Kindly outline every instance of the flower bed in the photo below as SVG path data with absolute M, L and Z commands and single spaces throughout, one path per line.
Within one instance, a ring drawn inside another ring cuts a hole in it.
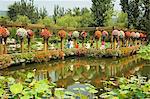
M 45 51 L 32 52 L 26 53 L 17 53 L 13 54 L 3 55 L 0 57 L 0 69 L 2 69 L 8 67 L 12 65 L 21 64 L 19 63 L 24 63 L 41 62 L 45 62 L 56 59 L 65 59 L 63 58 L 73 56 L 82 57 L 80 56 L 89 57 L 99 57 L 97 58 L 106 57 L 123 57 L 131 55 L 132 55 L 140 48 L 137 46 L 133 47 L 131 47 L 118 49 L 114 50 L 115 49 L 108 49 L 104 50 L 104 49 L 99 50 L 95 49 L 88 49 L 84 48 L 76 49 L 65 49 L 64 51 L 58 50 L 50 50 L 45 52 Z

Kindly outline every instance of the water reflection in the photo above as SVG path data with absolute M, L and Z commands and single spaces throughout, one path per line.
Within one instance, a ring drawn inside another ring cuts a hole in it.
M 23 79 L 26 73 L 30 71 L 30 72 L 34 69 L 36 69 L 36 79 L 40 80 L 42 79 L 49 78 L 47 79 L 53 82 L 56 82 L 58 86 L 59 87 L 68 88 L 66 87 L 75 83 L 73 82 L 80 82 L 82 83 L 87 82 L 92 84 L 96 86 L 97 87 L 101 87 L 102 85 L 102 81 L 108 79 L 109 77 L 128 76 L 134 74 L 142 68 L 144 67 L 144 65 L 142 61 L 139 57 L 135 56 L 131 56 L 131 57 L 114 60 L 112 59 L 106 59 L 84 58 L 76 58 L 67 59 L 64 61 L 54 61 L 47 63 L 31 64 L 33 65 L 19 66 L 13 67 L 0 71 L 1 76 L 2 75 L 9 75 L 14 77 L 17 78 Z

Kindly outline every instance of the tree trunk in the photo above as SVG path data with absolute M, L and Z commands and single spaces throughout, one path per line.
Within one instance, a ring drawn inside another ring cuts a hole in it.
M 48 39 L 44 38 L 44 50 L 46 53 L 47 49 Z
M 4 52 L 2 53 L 7 54 L 7 38 L 4 38 Z
M 84 40 L 82 40 L 82 48 L 84 48 Z
M 74 49 L 76 46 L 76 39 L 74 39 Z
M 21 53 L 24 53 L 24 42 L 25 41 L 21 40 Z
M 115 37 L 114 42 L 114 49 L 116 49 L 116 42 L 117 42 Z
M 98 49 L 98 41 L 100 40 L 96 40 L 96 49 Z
M 126 42 L 126 47 L 130 46 L 128 45 L 129 41 L 129 40 L 127 37 Z
M 31 50 L 30 47 L 30 43 L 31 39 L 29 37 L 28 39 L 28 52 L 32 51 Z
M 63 38 L 61 38 L 61 50 L 63 50 Z
M 137 46 L 137 38 L 135 41 L 135 46 Z
M 2 36 L 0 36 L 0 55 L 4 54 L 3 53 L 3 47 L 2 40 Z

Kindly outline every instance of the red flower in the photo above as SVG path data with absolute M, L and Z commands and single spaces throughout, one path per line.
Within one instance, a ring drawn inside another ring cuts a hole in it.
M 131 34 L 128 30 L 126 33 L 125 31 L 125 36 L 128 37 L 130 37 L 130 33 Z
M 34 33 L 32 30 L 27 30 L 28 37 L 31 37 L 29 38 L 33 37 Z
M 144 36 L 144 34 L 142 33 L 140 33 L 140 38 L 143 38 Z
M 85 32 L 81 32 L 81 36 L 84 38 L 88 37 L 87 36 L 87 33 Z
M 42 29 L 42 31 L 40 35 L 45 38 L 49 38 L 51 36 L 51 32 L 46 29 Z

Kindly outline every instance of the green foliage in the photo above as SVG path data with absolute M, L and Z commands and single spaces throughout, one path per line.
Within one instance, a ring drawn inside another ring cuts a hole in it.
M 44 19 L 48 14 L 47 15 L 47 10 L 43 7 L 44 8 L 39 10 L 40 14 L 39 12 L 40 15 L 39 15 L 41 19 Z
M 149 80 L 147 83 L 146 80 L 142 77 L 137 78 L 137 77 L 134 76 L 129 79 L 127 79 L 123 77 L 124 78 L 119 78 L 115 81 L 104 81 L 105 88 L 104 89 L 109 92 L 106 92 L 100 95 L 101 98 L 116 98 L 123 99 L 127 98 L 129 99 L 133 98 L 135 99 L 139 98 L 141 99 L 150 98 L 150 92 L 149 94 L 150 90 L 149 91 L 150 87 L 150 83 Z M 110 90 L 107 90 L 108 89 Z
M 13 94 L 17 94 L 21 93 L 23 89 L 23 85 L 19 83 L 15 84 L 14 84 L 10 86 L 10 90 Z
M 12 38 L 16 38 L 16 34 L 17 28 L 15 27 L 10 27 L 12 28 L 8 28 L 10 33 L 12 34 L 8 37 Z
M 80 21 L 80 26 L 83 27 L 87 27 L 91 25 L 93 21 L 92 16 L 91 18 L 91 14 L 89 10 L 85 8 L 83 8 L 82 10 L 81 8 L 81 13 L 82 13 Z
M 9 9 L 8 14 L 9 17 L 14 21 L 16 21 L 18 15 L 27 16 L 31 21 L 31 23 L 36 23 L 39 18 L 45 18 L 43 17 L 47 16 L 47 12 L 44 7 L 42 11 L 42 8 L 39 12 L 38 10 L 34 5 L 34 0 L 22 0 L 20 1 L 13 3 L 15 4 L 10 5 L 8 9 Z
M 92 8 L 91 8 L 94 19 L 94 25 L 97 26 L 104 26 L 104 23 L 105 19 L 104 21 L 106 14 L 106 12 L 113 7 L 112 2 L 112 0 L 92 0 Z
M 149 16 L 150 18 L 150 8 L 149 4 L 150 6 L 150 1 L 148 0 L 120 0 L 121 4 L 120 2 L 122 9 L 122 10 L 125 14 L 126 12 L 128 16 L 128 22 L 127 20 L 128 26 L 128 27 L 132 28 L 141 29 L 147 31 L 149 33 L 150 20 Z
M 37 81 L 35 78 L 35 75 L 32 79 L 31 77 L 25 78 L 25 81 L 14 80 L 14 78 L 10 77 L 6 77 L 0 76 L 0 98 L 7 97 L 15 99 L 17 98 L 22 99 L 29 99 L 29 98 L 33 99 L 34 98 L 38 99 L 45 98 L 52 98 L 52 92 L 58 98 L 63 98 L 67 97 L 72 98 L 80 97 L 81 98 L 85 97 L 87 98 L 84 94 L 80 93 L 67 90 L 63 88 L 56 88 L 56 84 L 54 83 L 49 82 L 47 79 Z M 93 86 L 89 84 L 85 84 L 86 88 L 75 88 L 87 92 L 93 93 L 97 93 L 96 88 Z M 10 80 L 13 80 L 14 82 L 10 84 Z M 34 73 L 30 73 L 26 76 L 33 74 Z M 4 83 L 9 83 L 9 85 L 8 85 Z M 4 89 L 7 87 L 7 90 Z
M 127 27 L 127 17 L 128 17 L 127 13 L 121 12 L 119 14 L 118 12 L 117 19 L 116 26 L 125 27 Z
M 114 26 L 115 25 L 112 19 L 112 17 L 114 14 L 114 10 L 111 8 L 105 12 L 106 16 L 105 14 L 104 22 L 104 26 Z
M 23 16 L 19 15 L 17 17 L 16 23 L 27 25 L 27 24 L 31 23 L 31 21 L 27 16 Z
M 0 18 L 0 23 L 4 25 L 10 22 L 10 18 L 7 16 L 3 17 L 2 15 Z
M 44 19 L 39 19 L 37 23 L 40 24 L 47 26 L 52 26 L 54 23 L 52 18 L 45 16 L 47 17 L 42 18 Z
M 66 15 L 62 17 L 57 20 L 57 24 L 58 26 L 71 27 L 80 27 L 80 23 L 81 17 L 79 16 L 74 16 Z
M 141 57 L 146 60 L 150 60 L 150 44 L 147 46 L 141 47 L 139 51 L 138 52 Z

